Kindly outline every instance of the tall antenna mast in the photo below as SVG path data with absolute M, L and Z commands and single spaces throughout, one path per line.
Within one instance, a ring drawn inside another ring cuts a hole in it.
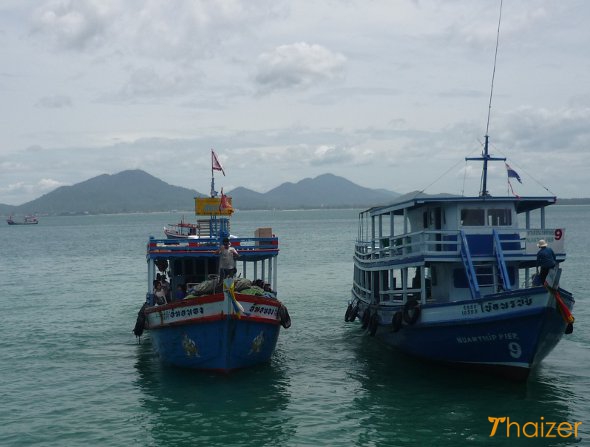
M 499 42 L 500 29 L 503 0 L 500 0 L 500 9 L 498 22 L 496 43 L 492 76 L 488 112 L 484 146 L 484 150 L 481 157 L 471 158 L 467 158 L 464 160 L 476 160 L 483 161 L 482 180 L 482 185 L 480 193 L 480 197 L 484 197 L 491 196 L 487 190 L 487 169 L 488 161 L 505 161 L 507 158 L 491 157 L 488 152 L 489 142 L 489 129 L 493 91 Z

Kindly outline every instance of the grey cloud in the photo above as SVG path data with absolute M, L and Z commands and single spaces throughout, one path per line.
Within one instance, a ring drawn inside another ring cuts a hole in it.
M 239 42 L 244 35 L 251 37 L 262 23 L 281 15 L 281 6 L 270 0 L 264 0 L 257 2 L 193 0 L 189 2 L 182 0 L 135 2 L 123 2 L 119 0 L 48 0 L 36 9 L 30 20 L 30 31 L 33 36 L 40 36 L 60 49 L 79 51 L 94 49 L 116 52 L 121 55 L 130 55 L 161 60 L 182 60 L 189 63 L 200 57 L 216 55 L 220 45 Z
M 110 1 L 52 1 L 46 2 L 33 13 L 31 28 L 33 34 L 40 34 L 50 40 L 59 47 L 67 49 L 80 51 L 100 43 L 112 23 L 115 12 L 114 2 Z
M 72 106 L 72 102 L 70 97 L 63 95 L 55 95 L 53 96 L 43 97 L 38 100 L 35 106 L 42 108 L 57 109 L 64 108 Z
M 195 86 L 200 84 L 201 79 L 201 75 L 190 70 L 176 69 L 167 70 L 161 69 L 157 70 L 151 67 L 142 67 L 132 71 L 127 81 L 117 93 L 113 96 L 102 99 L 129 102 L 135 102 L 150 101 L 156 99 L 170 98 L 183 96 L 194 90 Z
M 346 88 L 342 88 L 327 90 L 321 93 L 315 95 L 309 99 L 309 103 L 321 105 L 337 103 L 345 101 L 356 101 L 360 99 L 371 97 L 391 97 L 400 95 L 400 89 L 386 87 L 350 87 Z
M 503 140 L 513 142 L 519 151 L 535 152 L 558 151 L 562 154 L 567 151 L 576 154 L 582 152 L 590 152 L 588 145 L 590 138 L 590 129 L 588 125 L 590 118 L 590 108 L 549 110 L 545 109 L 534 109 L 530 107 L 523 107 L 508 114 L 502 115 L 499 129 L 503 132 L 499 135 Z
M 307 87 L 317 82 L 333 79 L 342 76 L 345 67 L 346 59 L 342 54 L 333 52 L 320 45 L 301 42 L 292 44 L 280 46 L 269 52 L 261 54 L 258 59 L 258 70 L 255 80 L 263 93 L 275 90 L 287 89 L 295 87 Z

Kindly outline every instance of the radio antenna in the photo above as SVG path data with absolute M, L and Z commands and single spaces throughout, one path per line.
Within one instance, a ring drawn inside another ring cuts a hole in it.
M 499 42 L 500 28 L 502 12 L 502 6 L 503 0 L 500 0 L 500 8 L 497 32 L 496 44 L 495 51 L 493 69 L 491 84 L 489 104 L 487 121 L 486 130 L 486 136 L 488 135 L 490 119 L 494 83 L 496 67 L 497 58 Z
M 480 196 L 483 197 L 488 197 L 490 195 L 487 189 L 487 176 L 488 162 L 493 161 L 506 160 L 506 158 L 491 157 L 488 152 L 489 142 L 489 127 L 491 111 L 491 106 L 493 94 L 493 89 L 495 76 L 497 56 L 498 52 L 501 16 L 503 0 L 500 0 L 500 9 L 497 32 L 496 45 L 494 59 L 492 78 L 491 84 L 489 105 L 485 136 L 484 149 L 481 157 L 471 158 L 465 158 L 465 160 L 476 160 L 483 161 L 483 165 L 482 174 Z

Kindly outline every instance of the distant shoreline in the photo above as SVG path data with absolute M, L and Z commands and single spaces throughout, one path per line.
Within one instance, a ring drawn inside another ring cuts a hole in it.
M 558 197 L 556 204 L 557 205 L 590 205 L 590 198 L 584 198 L 576 199 L 578 198 L 568 199 L 559 199 Z
M 39 217 L 74 217 L 89 216 L 112 215 L 156 214 L 162 214 L 173 215 L 184 214 L 193 215 L 194 210 L 165 210 L 161 211 L 142 211 L 124 212 L 102 213 L 68 213 L 56 214 L 36 213 L 35 215 Z M 236 212 L 262 211 L 277 211 L 284 212 L 307 211 L 343 210 L 353 210 L 366 209 L 358 206 L 346 206 L 348 207 L 298 208 L 281 209 L 279 208 L 262 208 L 256 209 L 252 208 L 242 209 L 236 209 Z M 586 206 L 590 205 L 590 199 L 559 199 L 553 206 Z M 7 217 L 14 214 L 0 214 L 0 217 Z

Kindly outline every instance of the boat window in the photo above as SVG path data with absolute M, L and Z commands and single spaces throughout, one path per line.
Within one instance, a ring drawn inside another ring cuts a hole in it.
M 488 209 L 488 225 L 493 226 L 508 226 L 512 225 L 512 221 L 511 217 L 512 217 L 511 209 Z
M 461 210 L 461 226 L 485 226 L 485 209 L 475 209 L 465 208 Z

